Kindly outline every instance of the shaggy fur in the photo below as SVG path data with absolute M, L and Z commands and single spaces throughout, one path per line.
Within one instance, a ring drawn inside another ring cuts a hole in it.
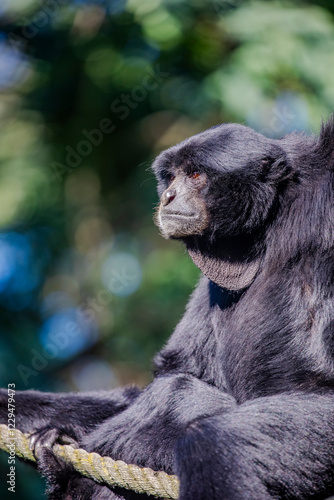
M 37 430 L 36 443 L 40 471 L 48 478 L 50 498 L 145 500 L 146 496 L 101 486 L 77 475 L 54 458 L 51 450 L 39 446 L 67 435 L 85 449 L 143 466 L 178 474 L 181 485 L 180 500 L 321 500 L 334 493 L 334 149 L 334 123 L 332 119 L 321 128 L 320 137 L 292 134 L 280 140 L 268 139 L 243 126 L 224 124 L 197 135 L 162 153 L 152 165 L 157 176 L 160 197 L 170 184 L 171 172 L 176 170 L 205 172 L 208 180 L 202 190 L 209 215 L 209 225 L 199 236 L 183 238 L 187 248 L 222 261 L 236 261 L 245 264 L 259 258 L 260 267 L 255 279 L 247 289 L 232 291 L 221 288 L 203 275 L 191 298 L 184 315 L 167 344 L 155 358 L 155 380 L 142 391 L 132 388 L 97 394 L 45 394 L 32 391 L 17 393 L 17 427 L 25 431 Z M 0 421 L 7 422 L 7 396 L 4 390 L 1 395 Z

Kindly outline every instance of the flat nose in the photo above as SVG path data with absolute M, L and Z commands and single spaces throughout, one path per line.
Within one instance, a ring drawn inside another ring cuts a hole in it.
M 168 189 L 164 194 L 163 199 L 163 203 L 165 206 L 172 202 L 175 199 L 176 195 L 176 190 L 174 189 Z

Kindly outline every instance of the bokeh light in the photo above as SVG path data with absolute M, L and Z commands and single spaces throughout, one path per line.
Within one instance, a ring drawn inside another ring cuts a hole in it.
M 106 390 L 116 387 L 119 383 L 109 363 L 102 359 L 96 356 L 86 356 L 81 358 L 79 362 L 75 363 L 71 371 L 71 377 L 73 382 L 78 390 L 85 391 Z
M 104 261 L 102 268 L 101 279 L 105 286 L 114 294 L 118 296 L 123 297 L 133 294 L 139 288 L 142 278 L 142 270 L 139 262 L 137 258 L 131 254 L 119 252 L 111 255 Z
M 75 308 L 70 308 L 56 312 L 42 324 L 39 336 L 41 344 L 44 350 L 51 359 L 68 359 L 90 347 L 97 341 L 98 335 L 95 322 L 91 320 L 87 321 L 85 317 L 81 314 L 81 311 Z

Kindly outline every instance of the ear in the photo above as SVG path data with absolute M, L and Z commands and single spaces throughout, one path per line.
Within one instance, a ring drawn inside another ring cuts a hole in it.
M 278 145 L 274 145 L 271 149 L 270 152 L 261 159 L 260 164 L 261 171 L 260 175 L 260 179 L 262 182 L 273 183 L 278 183 L 282 181 L 286 180 L 290 177 L 292 172 L 292 168 L 289 160 L 285 151 Z

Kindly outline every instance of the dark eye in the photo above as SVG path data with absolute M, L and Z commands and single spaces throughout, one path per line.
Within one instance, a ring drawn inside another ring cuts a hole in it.
M 169 181 L 170 183 L 174 181 L 175 180 L 175 176 L 173 175 L 169 175 Z
M 201 174 L 198 172 L 192 172 L 188 177 L 192 179 L 199 179 L 199 178 Z

